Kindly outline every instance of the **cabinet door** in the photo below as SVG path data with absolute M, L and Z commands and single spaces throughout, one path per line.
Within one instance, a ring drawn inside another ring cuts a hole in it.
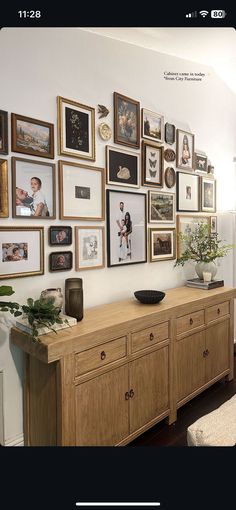
M 130 433 L 131 433 L 138 429 L 168 409 L 169 404 L 168 389 L 168 346 L 137 359 L 130 363 L 130 389 L 134 392 L 133 396 L 130 400 Z
M 229 330 L 229 321 L 227 320 L 217 324 L 208 328 L 206 332 L 206 347 L 207 351 L 206 364 L 206 383 L 230 367 L 230 348 L 229 341 L 230 343 Z
M 202 332 L 196 333 L 176 342 L 176 355 L 177 397 L 178 402 L 205 384 L 205 359 L 203 355 L 205 348 L 205 331 Z
M 129 401 L 125 399 L 125 394 L 128 390 L 128 366 L 125 365 L 121 367 L 108 372 L 93 379 L 76 386 L 76 444 L 90 446 L 115 445 L 123 439 L 128 436 L 128 413 Z

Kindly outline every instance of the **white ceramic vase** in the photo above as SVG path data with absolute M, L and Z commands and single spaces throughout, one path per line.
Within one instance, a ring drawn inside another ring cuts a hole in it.
M 199 278 L 203 280 L 203 272 L 207 272 L 211 273 L 211 280 L 213 280 L 217 272 L 217 267 L 214 261 L 210 261 L 212 262 L 198 262 L 195 267 L 195 270 Z
M 61 291 L 61 288 L 48 288 L 50 289 L 45 289 L 45 290 L 41 292 L 41 299 L 49 299 L 53 298 L 54 299 L 53 303 L 55 307 L 59 308 L 61 311 L 63 304 L 63 295 Z

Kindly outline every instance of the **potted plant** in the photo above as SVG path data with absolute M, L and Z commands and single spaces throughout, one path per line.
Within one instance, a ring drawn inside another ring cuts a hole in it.
M 224 257 L 233 246 L 233 245 L 222 244 L 222 240 L 218 239 L 218 233 L 214 234 L 210 233 L 208 224 L 203 223 L 199 223 L 193 231 L 192 231 L 190 226 L 187 230 L 185 234 L 181 233 L 178 236 L 179 240 L 182 244 L 184 250 L 181 256 L 176 261 L 174 267 L 181 265 L 182 267 L 187 261 L 192 260 L 196 262 L 195 270 L 199 278 L 203 280 L 203 272 L 207 272 L 211 273 L 211 279 L 213 279 L 217 272 L 215 261 L 218 258 Z

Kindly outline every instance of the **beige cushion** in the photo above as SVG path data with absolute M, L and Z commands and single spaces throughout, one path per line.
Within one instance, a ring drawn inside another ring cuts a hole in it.
M 236 394 L 234 396 L 215 410 L 199 419 L 187 428 L 187 440 L 188 446 L 234 446 L 236 443 Z

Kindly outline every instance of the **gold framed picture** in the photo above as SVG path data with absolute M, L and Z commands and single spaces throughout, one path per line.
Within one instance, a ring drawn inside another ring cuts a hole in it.
M 194 134 L 183 130 L 177 129 L 176 148 L 176 164 L 177 168 L 189 170 L 195 170 L 194 151 Z
M 9 215 L 8 190 L 8 164 L 7 160 L 3 159 L 0 159 L 0 218 L 7 218 Z
M 120 144 L 135 148 L 140 148 L 140 103 L 137 101 L 116 92 L 114 92 L 114 143 Z
M 75 248 L 76 270 L 78 271 L 82 270 L 104 268 L 105 264 L 104 231 L 105 231 L 104 227 L 90 226 L 85 226 L 81 227 L 75 227 Z
M 44 274 L 44 227 L 20 227 L 6 226 L 4 227 L 0 227 L 0 280 L 3 279 L 32 276 Z
M 162 261 L 167 260 L 171 260 L 176 258 L 176 228 L 149 228 L 149 254 L 150 262 Z
M 12 151 L 26 154 L 34 156 L 49 158 L 54 159 L 54 125 L 50 123 L 36 119 L 13 113 L 11 115 L 12 143 Z
M 185 235 L 190 233 L 193 232 L 200 223 L 207 224 L 209 228 L 209 232 L 210 230 L 210 218 L 209 216 L 199 215 L 183 215 L 179 214 L 178 216 L 177 214 L 177 220 L 176 224 L 177 228 L 177 258 L 181 257 L 182 253 L 184 252 L 185 248 L 183 244 L 179 238 L 179 234 L 181 233 Z

